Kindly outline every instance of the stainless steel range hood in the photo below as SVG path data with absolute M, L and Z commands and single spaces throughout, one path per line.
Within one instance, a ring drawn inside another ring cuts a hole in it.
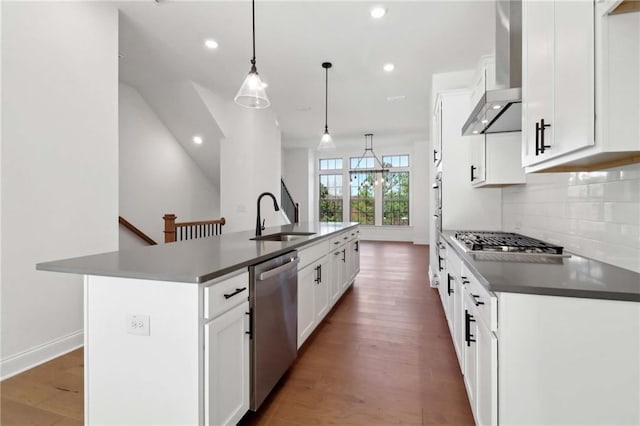
M 496 89 L 486 91 L 475 107 L 462 129 L 463 136 L 478 134 L 501 133 L 521 130 L 521 103 L 522 37 L 522 5 L 521 0 L 496 0 L 496 23 L 495 46 L 496 74 Z

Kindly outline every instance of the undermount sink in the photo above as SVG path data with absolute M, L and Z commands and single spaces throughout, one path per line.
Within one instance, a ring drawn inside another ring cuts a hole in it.
M 251 238 L 251 240 L 262 241 L 290 241 L 306 237 L 308 236 L 316 234 L 312 232 L 282 232 L 278 233 Z

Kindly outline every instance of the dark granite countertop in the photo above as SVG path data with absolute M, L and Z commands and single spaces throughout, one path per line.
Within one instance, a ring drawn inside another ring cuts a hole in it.
M 490 253 L 476 254 L 465 252 L 455 240 L 453 231 L 444 231 L 442 234 L 445 240 L 484 287 L 491 291 L 586 298 L 632 301 L 640 301 L 640 274 L 629 270 L 570 253 L 570 257 L 561 257 L 530 255 Z
M 254 231 L 248 231 L 225 234 L 218 236 L 107 253 L 49 262 L 36 264 L 36 269 L 40 270 L 91 275 L 120 277 L 190 283 L 202 283 L 236 270 L 241 269 L 315 242 L 345 230 L 356 227 L 359 223 L 325 223 L 315 222 L 266 228 L 262 235 L 268 235 L 281 232 L 314 232 L 315 234 L 286 242 L 264 241 L 253 241 Z

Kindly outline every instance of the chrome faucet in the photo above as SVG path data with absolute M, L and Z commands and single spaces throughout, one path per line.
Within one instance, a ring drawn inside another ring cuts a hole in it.
M 264 196 L 269 196 L 272 198 L 274 205 L 274 210 L 279 212 L 279 207 L 277 203 L 276 198 L 272 193 L 268 192 L 264 192 L 257 198 L 257 214 L 256 229 L 255 233 L 256 237 L 262 235 L 262 232 L 265 228 L 264 224 L 266 223 L 263 219 L 261 223 L 261 215 L 260 210 L 261 210 L 260 206 L 261 200 Z

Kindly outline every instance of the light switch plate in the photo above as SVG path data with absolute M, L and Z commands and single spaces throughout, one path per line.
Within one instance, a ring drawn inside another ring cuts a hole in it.
M 127 314 L 126 319 L 126 330 L 128 334 L 141 335 L 146 336 L 150 336 L 150 315 Z

